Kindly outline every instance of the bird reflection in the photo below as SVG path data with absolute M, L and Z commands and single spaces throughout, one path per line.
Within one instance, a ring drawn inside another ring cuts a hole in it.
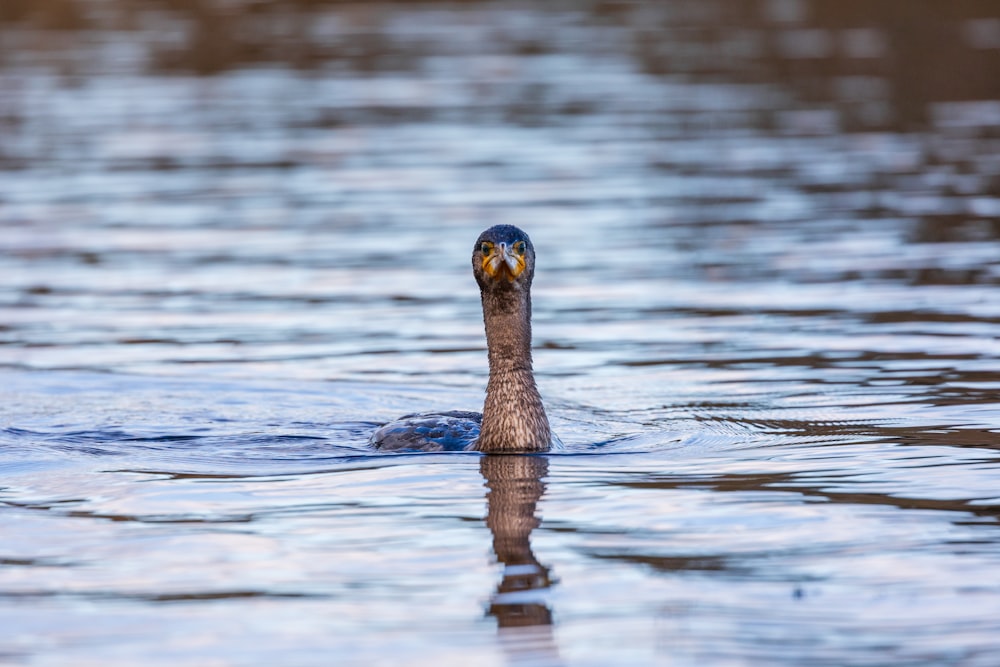
M 494 455 L 481 458 L 480 469 L 488 489 L 486 523 L 493 536 L 493 549 L 498 561 L 504 565 L 504 573 L 491 599 L 487 613 L 496 619 L 507 650 L 522 658 L 528 653 L 558 661 L 558 654 L 552 638 L 552 612 L 545 600 L 545 592 L 555 581 L 548 568 L 539 563 L 531 549 L 530 534 L 540 522 L 536 515 L 536 506 L 546 487 L 542 480 L 548 472 L 548 459 L 540 456 Z

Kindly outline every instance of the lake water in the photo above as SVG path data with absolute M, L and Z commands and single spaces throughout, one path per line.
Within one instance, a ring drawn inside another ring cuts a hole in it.
M 661 2 L 394 4 L 44 1 L 5 3 L 0 22 L 0 663 L 15 665 L 971 665 L 1000 665 L 1000 11 L 981 3 Z M 539 254 L 534 293 L 535 372 L 564 452 L 540 457 L 373 453 L 365 445 L 373 426 L 410 411 L 480 408 L 487 372 L 479 300 L 468 259 L 479 230 L 505 222 L 529 231 Z

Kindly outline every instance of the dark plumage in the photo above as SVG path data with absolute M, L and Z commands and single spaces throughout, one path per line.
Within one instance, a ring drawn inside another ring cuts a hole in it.
M 486 453 L 518 453 L 547 451 L 558 441 L 552 434 L 533 376 L 531 353 L 531 306 L 530 289 L 534 273 L 535 251 L 527 234 L 515 226 L 497 225 L 482 232 L 475 244 L 472 257 L 473 273 L 480 288 L 487 342 L 490 375 L 482 414 L 455 412 L 408 415 L 381 427 L 371 435 L 370 444 L 379 450 L 474 450 Z

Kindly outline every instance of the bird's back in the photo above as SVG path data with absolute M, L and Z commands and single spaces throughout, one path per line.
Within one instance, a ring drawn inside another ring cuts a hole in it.
M 482 417 L 480 413 L 464 411 L 448 411 L 437 413 L 426 413 L 406 415 L 379 428 L 370 436 L 369 445 L 381 451 L 462 451 L 468 449 L 479 437 Z

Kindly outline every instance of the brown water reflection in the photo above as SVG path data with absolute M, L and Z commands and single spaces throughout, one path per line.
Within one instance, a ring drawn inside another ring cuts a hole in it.
M 466 49 L 477 34 L 497 34 L 521 57 L 557 53 L 593 25 L 611 31 L 618 41 L 596 47 L 626 52 L 646 73 L 671 78 L 683 77 L 750 86 L 779 81 L 792 100 L 774 107 L 814 107 L 816 111 L 756 110 L 756 127 L 825 133 L 869 129 L 915 130 L 963 119 L 949 117 L 942 103 L 1000 98 L 1000 11 L 991 0 L 967 0 L 943 3 L 898 0 L 827 2 L 816 0 L 679 0 L 657 3 L 614 0 L 550 5 L 548 11 L 563 16 L 564 31 L 512 29 L 491 2 L 407 3 L 441 12 L 463 14 L 468 33 L 457 33 L 428 22 L 415 27 L 400 24 L 392 4 L 342 2 L 338 0 L 287 0 L 279 2 L 229 2 L 154 0 L 118 0 L 98 6 L 69 0 L 9 0 L 0 11 L 0 25 L 20 28 L 0 44 L 0 62 L 18 63 L 27 51 L 47 51 L 63 73 L 76 77 L 98 72 L 111 63 L 72 57 L 85 44 L 71 35 L 110 30 L 146 35 L 132 44 L 134 58 L 147 74 L 183 72 L 211 75 L 257 65 L 276 65 L 320 73 L 346 70 L 363 73 L 414 72 L 426 66 L 427 54 Z M 587 115 L 597 110 L 598 101 L 555 102 L 544 84 L 523 82 L 511 121 L 534 122 L 556 114 Z M 418 108 L 385 107 L 367 110 L 366 121 L 397 122 L 421 117 Z M 724 131 L 728 114 L 744 115 L 739 109 L 719 107 L 709 118 L 690 117 L 690 123 L 708 122 Z M 327 118 L 327 125 L 349 124 L 354 118 Z M 981 113 L 996 116 L 996 108 L 985 106 Z
M 485 456 L 480 461 L 480 470 L 487 487 L 487 524 L 493 537 L 493 552 L 503 567 L 503 574 L 489 603 L 488 614 L 496 619 L 501 645 L 509 660 L 516 664 L 563 664 L 553 630 L 553 612 L 547 601 L 548 590 L 556 582 L 550 570 L 539 561 L 531 549 L 531 532 L 541 524 L 537 511 L 537 505 L 545 491 L 544 479 L 548 474 L 549 460 L 541 456 Z
M 545 457 L 515 456 L 486 456 L 480 461 L 480 470 L 486 481 L 488 509 L 486 522 L 493 536 L 493 550 L 497 558 L 504 566 L 504 574 L 491 601 L 489 613 L 497 619 L 499 628 L 508 628 L 552 624 L 552 612 L 544 602 L 532 601 L 533 593 L 544 593 L 553 583 L 549 570 L 538 561 L 531 549 L 530 534 L 541 523 L 536 514 L 536 506 L 545 490 L 544 478 L 548 471 L 548 461 Z

